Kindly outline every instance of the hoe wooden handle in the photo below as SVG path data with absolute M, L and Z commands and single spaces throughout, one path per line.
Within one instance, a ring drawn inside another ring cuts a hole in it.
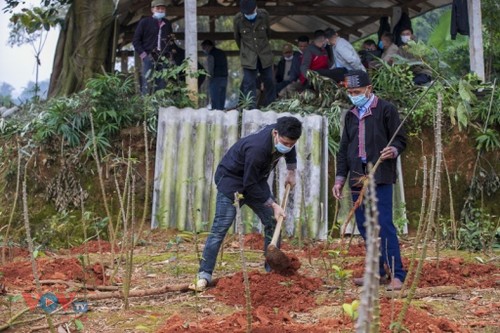
M 283 216 L 279 216 L 277 222 L 275 230 L 270 245 L 276 246 L 281 232 L 281 229 L 284 218 Z M 288 198 L 290 190 L 290 184 L 287 184 L 285 190 L 281 204 L 282 210 L 286 210 Z

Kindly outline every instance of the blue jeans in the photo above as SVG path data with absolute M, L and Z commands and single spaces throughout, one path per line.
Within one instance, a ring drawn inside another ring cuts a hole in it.
M 387 276 L 384 266 L 385 263 L 391 270 L 394 277 L 404 281 L 407 274 L 403 269 L 398 238 L 397 235 L 397 230 L 393 222 L 393 184 L 382 184 L 376 186 L 376 195 L 378 200 L 377 205 L 379 214 L 380 236 L 381 240 L 380 251 L 379 272 L 381 277 Z M 365 221 L 364 208 L 362 204 L 355 212 L 356 221 L 358 229 L 362 237 L 366 240 L 366 229 L 364 225 Z M 353 201 L 357 200 L 359 196 L 359 189 L 351 189 Z
M 233 223 L 236 216 L 236 208 L 233 199 L 229 198 L 219 191 L 216 198 L 216 211 L 211 231 L 206 241 L 198 273 L 198 279 L 205 279 L 210 283 L 212 279 L 213 271 L 215 267 L 217 256 L 226 234 Z M 241 204 L 245 204 L 250 207 L 259 218 L 264 226 L 265 235 L 264 254 L 272 238 L 275 229 L 274 210 L 262 203 L 245 202 Z
M 252 98 L 252 103 L 250 106 L 251 109 L 256 108 L 257 104 L 256 98 L 257 80 L 257 74 L 259 71 L 260 75 L 259 82 L 262 82 L 264 85 L 264 99 L 263 106 L 266 106 L 273 102 L 276 98 L 276 92 L 273 75 L 273 65 L 263 69 L 259 59 L 258 61 L 256 70 L 244 68 L 243 73 L 242 92 L 246 98 L 249 93 Z
M 224 110 L 225 105 L 226 93 L 227 84 L 228 80 L 227 77 L 214 77 L 210 79 L 209 86 L 209 90 L 212 107 L 213 110 Z
M 141 91 L 142 95 L 146 95 L 155 91 L 166 88 L 166 81 L 160 78 L 154 78 L 156 72 L 160 72 L 164 69 L 164 64 L 159 61 L 154 61 L 151 55 L 147 55 L 142 61 L 141 84 Z

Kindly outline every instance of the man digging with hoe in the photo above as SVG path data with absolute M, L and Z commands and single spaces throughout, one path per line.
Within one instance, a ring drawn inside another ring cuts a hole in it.
M 284 184 L 291 187 L 295 186 L 296 154 L 295 145 L 302 132 L 302 124 L 296 117 L 280 117 L 275 124 L 267 125 L 261 130 L 241 139 L 233 145 L 223 157 L 217 168 L 214 178 L 217 187 L 216 210 L 211 232 L 206 241 L 198 273 L 198 279 L 196 283 L 191 285 L 190 290 L 203 291 L 210 284 L 218 253 L 227 232 L 233 223 L 236 215 L 236 208 L 234 204 L 234 192 L 244 196 L 239 205 L 248 205 L 260 219 L 264 227 L 265 238 L 264 247 L 265 255 L 277 226 L 276 221 L 281 221 L 285 216 L 284 209 L 276 203 L 267 181 L 269 176 L 281 157 L 285 157 L 288 171 Z M 282 261 L 284 254 L 279 249 L 279 239 L 270 248 L 272 253 L 271 258 L 266 255 L 267 260 L 275 258 Z M 278 268 L 266 262 L 265 267 L 266 271 Z M 271 264 L 276 263 L 273 259 Z M 289 259 L 285 255 L 285 260 Z

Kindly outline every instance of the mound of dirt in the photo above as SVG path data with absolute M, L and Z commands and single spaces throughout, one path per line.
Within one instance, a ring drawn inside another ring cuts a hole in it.
M 275 309 L 264 306 L 257 306 L 252 312 L 252 333 L 275 333 L 279 332 L 294 333 L 319 333 L 342 332 L 352 332 L 354 324 L 351 320 L 344 316 L 336 318 L 321 318 L 315 323 L 298 323 L 283 309 Z M 241 333 L 246 332 L 247 320 L 246 311 L 239 311 L 227 316 L 221 316 L 205 318 L 197 322 L 192 322 L 183 318 L 178 314 L 172 315 L 157 332 L 162 333 L 176 333 L 180 332 L 203 333 L 223 333 L 228 332 Z M 403 325 L 411 333 L 442 333 L 446 332 L 465 333 L 470 331 L 459 327 L 454 323 L 444 318 L 436 318 L 432 317 L 422 310 L 410 307 Z M 396 301 L 392 304 L 387 300 L 382 300 L 381 305 L 381 332 L 391 333 L 390 325 L 401 309 L 403 303 Z
M 75 247 L 71 248 L 70 251 L 71 254 L 83 254 L 87 251 L 86 250 L 90 253 L 107 253 L 111 252 L 111 243 L 106 241 L 102 241 L 92 240 L 85 243 Z M 119 251 L 119 250 L 115 245 L 115 251 Z
M 84 270 L 79 261 L 75 258 L 65 259 L 51 259 L 44 258 L 36 260 L 39 276 L 41 280 L 60 280 L 78 282 L 84 282 L 89 285 L 103 285 L 103 271 L 100 265 L 97 264 Z M 35 284 L 31 264 L 29 261 L 20 262 L 10 263 L 0 267 L 0 271 L 3 276 L 3 283 L 8 287 L 26 292 L 35 290 Z
M 0 256 L 2 255 L 3 251 L 5 251 L 5 255 L 6 261 L 14 261 L 14 259 L 19 258 L 29 258 L 29 251 L 26 249 L 19 247 L 1 247 L 0 245 Z
M 467 287 L 479 287 L 484 288 L 497 287 L 496 280 L 499 279 L 494 276 L 500 274 L 500 268 L 493 265 L 466 263 L 463 258 L 452 258 L 448 259 L 441 259 L 438 261 L 424 263 L 423 272 L 419 282 L 419 287 L 423 287 L 447 285 L 453 285 Z
M 240 311 L 225 317 L 219 317 L 207 318 L 199 322 L 190 322 L 185 320 L 177 314 L 175 314 L 169 318 L 162 328 L 157 331 L 159 333 L 175 333 L 182 332 L 205 333 L 224 333 L 228 332 L 241 333 L 247 332 L 247 319 L 245 311 Z M 252 333 L 301 333 L 305 332 L 316 333 L 322 333 L 331 332 L 329 327 L 314 326 L 310 324 L 301 324 L 294 322 L 290 316 L 285 312 L 281 310 L 277 310 L 259 305 L 252 313 Z
M 323 284 L 320 278 L 310 278 L 297 274 L 289 276 L 285 276 L 274 273 L 267 274 L 252 270 L 249 274 L 249 278 L 251 294 L 251 303 L 254 308 L 262 306 L 281 309 L 285 311 L 306 311 L 312 308 L 316 305 L 315 301 L 311 294 Z M 243 276 L 242 272 L 238 272 L 232 276 L 219 279 L 215 288 L 208 291 L 208 293 L 214 295 L 216 299 L 230 305 L 235 305 L 244 306 L 246 303 L 245 298 Z
M 438 261 L 426 262 L 424 263 L 418 286 L 421 288 L 425 287 L 446 286 L 457 286 L 475 288 L 488 288 L 497 287 L 497 278 L 495 276 L 500 274 L 500 268 L 493 265 L 466 263 L 463 258 L 443 258 Z M 354 277 L 361 277 L 363 273 L 364 262 L 349 264 L 347 269 L 352 270 Z M 405 258 L 403 261 L 405 269 L 409 269 L 409 261 Z M 411 283 L 411 278 L 409 283 Z

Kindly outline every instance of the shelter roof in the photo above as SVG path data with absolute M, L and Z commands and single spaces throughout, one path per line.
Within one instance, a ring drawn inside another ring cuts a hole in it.
M 311 35 L 315 30 L 333 27 L 342 36 L 352 41 L 369 35 L 378 31 L 380 18 L 385 16 L 390 18 L 398 16 L 401 10 L 409 14 L 410 18 L 416 17 L 436 8 L 451 4 L 452 0 L 273 0 L 267 1 L 257 0 L 258 7 L 266 9 L 270 13 L 272 31 L 271 38 L 286 40 L 292 42 L 300 35 Z M 227 40 L 233 40 L 231 27 L 223 26 L 220 17 L 234 16 L 239 10 L 239 0 L 203 0 L 197 1 L 198 31 L 198 39 Z M 120 45 L 124 45 L 130 42 L 137 23 L 141 17 L 150 15 L 150 0 L 120 0 L 117 7 L 117 12 L 121 29 Z M 177 38 L 183 40 L 184 24 L 184 0 L 167 0 L 168 5 L 167 12 L 168 17 L 173 23 Z

